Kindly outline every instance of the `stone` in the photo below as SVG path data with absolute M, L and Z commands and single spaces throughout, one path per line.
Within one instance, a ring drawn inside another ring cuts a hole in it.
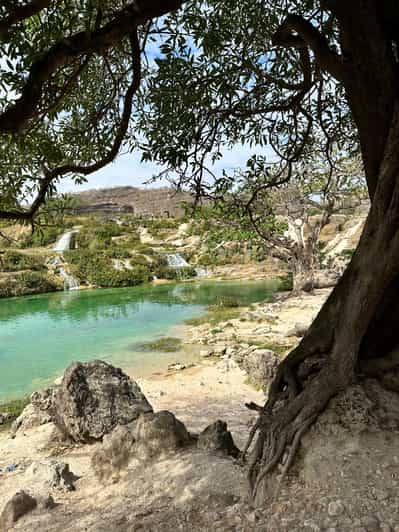
M 0 425 L 2 425 L 8 422 L 12 417 L 9 413 L 5 412 L 1 412 L 0 415 Z
M 92 361 L 84 363 L 74 363 L 68 367 L 64 374 L 55 402 L 55 423 L 61 430 L 76 442 L 88 443 L 100 440 L 118 425 L 124 425 L 138 418 L 140 414 L 154 411 L 153 410 L 137 383 L 131 380 L 122 370 L 102 361 Z
M 15 494 L 6 504 L 0 516 L 0 529 L 2 532 L 6 532 L 11 529 L 15 522 L 19 520 L 23 516 L 33 510 L 37 507 L 37 500 L 23 490 Z
M 71 491 L 75 490 L 74 482 L 78 478 L 69 470 L 69 465 L 63 462 L 59 462 L 49 459 L 51 460 L 45 460 L 33 462 L 26 471 L 26 481 L 34 484 L 35 486 L 40 485 L 40 488 L 51 489 L 55 489 L 65 491 Z
M 218 419 L 216 422 L 206 427 L 202 433 L 198 436 L 197 447 L 200 449 L 212 452 L 220 455 L 238 457 L 240 452 L 234 443 L 233 437 L 227 429 L 227 423 Z
M 134 457 L 140 460 L 148 460 L 162 456 L 190 444 L 193 440 L 183 423 L 178 420 L 171 412 L 165 411 L 143 414 L 132 424 L 133 429 L 132 433 L 135 441 L 134 445 L 132 449 Z
M 133 445 L 135 441 L 131 424 L 121 426 L 117 426 L 111 433 L 104 436 L 102 445 L 93 453 L 91 460 L 91 464 L 95 474 L 103 483 L 111 478 L 113 482 L 118 481 L 122 470 L 127 467 L 130 459 Z
M 332 501 L 329 503 L 327 511 L 328 511 L 328 515 L 331 517 L 336 517 L 341 515 L 344 511 L 344 507 L 341 501 L 337 500 L 339 501 Z
M 200 357 L 204 358 L 211 357 L 213 354 L 213 350 L 201 350 L 200 353 Z
M 242 366 L 244 370 L 248 375 L 250 379 L 254 384 L 262 386 L 267 386 L 273 378 L 276 372 L 280 359 L 272 350 L 266 349 L 258 349 L 251 352 L 243 358 Z
M 57 394 L 58 387 L 52 387 L 44 390 L 32 393 L 29 404 L 24 409 L 18 418 L 13 422 L 11 431 L 14 436 L 19 431 L 23 431 L 45 424 L 52 422 L 54 418 L 55 399 Z
M 52 422 L 52 416 L 48 412 L 37 409 L 33 404 L 29 403 L 24 409 L 20 415 L 13 423 L 11 429 L 11 434 L 14 435 L 20 431 L 22 432 L 29 429 L 45 424 Z
M 286 336 L 291 337 L 291 336 L 302 337 L 305 335 L 309 327 L 306 325 L 302 323 L 296 323 L 293 328 L 293 329 L 288 330 Z

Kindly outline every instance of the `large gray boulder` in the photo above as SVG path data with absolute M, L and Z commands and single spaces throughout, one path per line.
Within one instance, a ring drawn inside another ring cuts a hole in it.
M 252 383 L 265 389 L 274 377 L 276 373 L 278 365 L 280 361 L 279 357 L 271 350 L 267 349 L 258 349 L 249 353 L 243 358 L 242 365 L 244 371 L 248 374 L 249 378 Z
M 153 410 L 137 383 L 131 380 L 122 370 L 102 361 L 97 360 L 84 363 L 74 363 L 68 367 L 64 374 L 55 402 L 55 423 L 64 433 L 76 442 L 88 443 L 103 439 L 104 435 L 112 431 L 115 426 L 127 424 L 138 418 L 140 414 L 152 412 Z

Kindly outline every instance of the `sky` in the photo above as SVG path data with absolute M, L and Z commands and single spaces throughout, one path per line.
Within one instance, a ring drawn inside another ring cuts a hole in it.
M 77 192 L 90 189 L 107 188 L 119 186 L 124 186 L 145 187 L 145 182 L 151 179 L 152 176 L 158 174 L 162 169 L 161 167 L 151 163 L 142 163 L 139 151 L 138 153 L 120 155 L 115 161 L 103 169 L 87 177 L 87 182 L 81 185 L 75 185 L 71 179 L 63 179 L 57 190 L 62 193 L 73 192 Z M 223 169 L 230 170 L 240 167 L 244 167 L 248 159 L 255 153 L 259 155 L 265 154 L 265 150 L 238 145 L 232 149 L 224 151 L 222 159 L 216 163 L 213 169 L 217 173 Z M 158 181 L 147 186 L 154 188 L 169 184 L 165 181 Z

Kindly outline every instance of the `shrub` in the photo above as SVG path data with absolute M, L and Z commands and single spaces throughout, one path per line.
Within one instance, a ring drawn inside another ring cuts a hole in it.
M 11 272 L 25 270 L 30 270 L 39 271 L 45 269 L 44 261 L 38 257 L 31 256 L 26 254 L 13 251 L 6 251 L 4 254 L 0 255 L 0 270 L 4 272 Z
M 26 235 L 20 242 L 19 245 L 21 248 L 32 247 L 38 247 L 47 246 L 55 243 L 61 234 L 65 232 L 66 228 L 62 226 L 52 227 L 38 228 L 31 234 Z
M 0 297 L 9 297 L 29 295 L 41 293 L 52 292 L 63 289 L 63 284 L 55 277 L 39 272 L 26 271 L 13 276 L 8 276 L 0 280 Z

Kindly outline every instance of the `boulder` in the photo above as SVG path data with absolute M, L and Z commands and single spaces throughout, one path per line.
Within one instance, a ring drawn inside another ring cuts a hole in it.
M 132 424 L 121 426 L 117 426 L 111 433 L 104 436 L 102 445 L 92 454 L 91 464 L 94 472 L 99 479 L 104 482 L 110 479 L 114 482 L 118 481 L 122 470 L 127 467 L 132 453 L 132 447 L 135 441 L 133 434 Z
M 280 361 L 279 357 L 271 350 L 267 349 L 257 349 L 249 353 L 243 358 L 242 365 L 243 368 L 248 375 L 252 383 L 266 388 L 267 386 L 276 374 L 277 367 Z
M 141 415 L 133 425 L 133 435 L 135 442 L 133 449 L 134 457 L 140 460 L 146 460 L 162 456 L 185 446 L 191 443 L 192 439 L 186 429 L 185 425 L 176 418 L 171 412 L 165 411 Z
M 0 425 L 2 425 L 8 422 L 12 417 L 12 415 L 6 412 L 0 412 Z
M 204 450 L 220 455 L 238 457 L 240 452 L 234 443 L 233 437 L 227 429 L 227 423 L 218 419 L 216 422 L 205 428 L 203 432 L 199 435 L 197 443 L 197 448 Z
M 32 393 L 30 403 L 25 408 L 17 419 L 12 423 L 12 434 L 35 427 L 51 422 L 54 417 L 54 404 L 57 391 L 57 387 L 53 387 L 44 390 Z
M 70 470 L 68 464 L 51 459 L 35 462 L 33 462 L 26 471 L 26 481 L 36 487 L 40 486 L 40 491 L 43 487 L 45 490 L 54 489 L 65 491 L 71 491 L 75 490 L 74 482 L 78 479 Z
M 119 369 L 103 361 L 91 361 L 84 363 L 74 363 L 68 367 L 64 374 L 63 379 L 55 400 L 55 423 L 64 433 L 77 442 L 87 443 L 102 439 L 104 435 L 109 433 L 116 425 L 124 425 L 138 418 L 139 414 L 152 412 L 153 410 L 137 383 L 133 381 Z
M 20 415 L 13 423 L 11 428 L 11 432 L 14 436 L 18 431 L 22 431 L 48 423 L 52 421 L 52 418 L 50 414 L 37 409 L 33 404 L 29 403 L 24 409 Z
M 15 494 L 6 504 L 0 516 L 0 530 L 3 532 L 9 531 L 16 521 L 29 512 L 33 510 L 37 507 L 37 500 L 23 490 Z

